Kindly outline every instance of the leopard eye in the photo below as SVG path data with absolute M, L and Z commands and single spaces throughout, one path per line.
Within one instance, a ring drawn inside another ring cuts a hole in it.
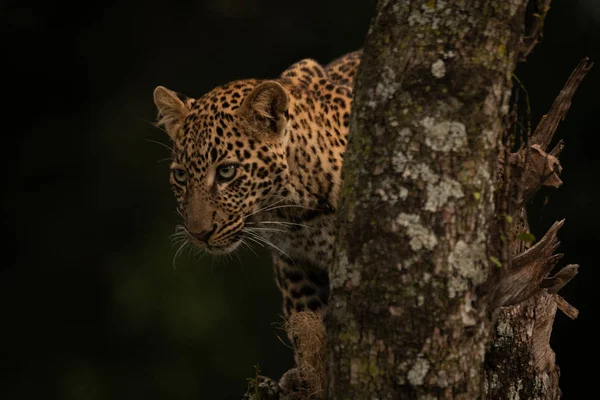
M 221 181 L 228 181 L 232 179 L 235 175 L 236 170 L 236 166 L 232 164 L 227 164 L 222 166 L 218 167 L 217 171 L 218 177 Z
M 172 170 L 172 174 L 174 179 L 177 183 L 181 185 L 185 185 L 187 181 L 187 172 L 183 169 L 179 168 L 175 168 L 173 169 Z

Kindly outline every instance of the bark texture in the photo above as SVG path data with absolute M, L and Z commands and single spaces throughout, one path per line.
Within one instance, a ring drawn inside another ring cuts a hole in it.
M 521 49 L 525 0 L 495 0 L 486 2 L 426 0 L 402 1 L 380 0 L 367 37 L 355 86 L 350 138 L 344 164 L 337 255 L 330 277 L 332 289 L 327 317 L 329 397 L 333 399 L 401 398 L 422 399 L 474 399 L 482 396 L 485 346 L 489 338 L 493 298 L 482 289 L 490 274 L 490 231 L 494 223 L 494 189 L 498 158 L 497 143 L 504 128 L 513 71 Z
M 549 278 L 550 273 L 563 254 L 554 254 L 559 245 L 557 234 L 564 221 L 557 221 L 536 244 L 528 249 L 518 235 L 528 231 L 526 218 L 522 207 L 541 186 L 559 187 L 562 182 L 557 174 L 562 170 L 558 157 L 564 146 L 560 140 L 551 151 L 546 153 L 559 124 L 565 117 L 576 89 L 593 65 L 588 59 L 584 59 L 573 72 L 546 115 L 542 118 L 526 146 L 514 153 L 501 154 L 501 179 L 508 183 L 508 196 L 503 199 L 497 196 L 497 203 L 509 204 L 505 209 L 506 215 L 511 215 L 516 222 L 507 229 L 503 229 L 505 233 L 509 263 L 505 263 L 501 279 L 494 283 L 496 305 L 500 305 L 492 334 L 491 344 L 486 352 L 484 393 L 485 398 L 497 400 L 528 399 L 556 400 L 560 398 L 559 371 L 549 341 L 557 308 L 574 320 L 578 315 L 578 310 L 556 293 L 577 274 L 578 265 L 568 265 Z
M 553 296 L 545 292 L 541 292 L 521 304 L 503 309 L 496 322 L 491 346 L 486 355 L 485 382 L 485 399 L 534 399 L 557 400 L 561 397 L 558 383 L 559 369 L 555 362 L 554 354 L 549 344 L 550 335 L 557 307 Z

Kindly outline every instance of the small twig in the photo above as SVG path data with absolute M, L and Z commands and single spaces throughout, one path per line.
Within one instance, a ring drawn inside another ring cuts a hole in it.
M 558 158 L 558 157 L 564 148 L 565 147 L 564 142 L 561 138 L 559 141 L 551 151 L 549 154 L 551 156 Z
M 579 311 L 565 300 L 559 295 L 554 293 L 553 298 L 557 305 L 558 309 L 560 309 L 565 315 L 574 320 L 578 317 L 579 313 Z
M 552 277 L 544 279 L 541 284 L 541 287 L 547 289 L 548 293 L 555 294 L 563 287 L 572 279 L 577 275 L 579 266 L 575 264 L 572 264 L 567 266 L 562 269 Z

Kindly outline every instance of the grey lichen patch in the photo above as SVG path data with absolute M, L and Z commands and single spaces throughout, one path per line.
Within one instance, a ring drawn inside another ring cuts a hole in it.
M 408 18 L 409 25 L 412 26 L 419 25 L 423 26 L 427 26 L 434 30 L 438 29 L 443 21 L 441 13 L 439 12 L 445 8 L 446 4 L 445 0 L 437 0 L 437 1 L 424 4 L 418 9 L 414 9 Z
M 399 198 L 403 200 L 407 198 L 408 194 L 408 189 L 407 189 L 404 187 L 400 187 L 399 190 Z
M 405 177 L 411 177 L 414 179 L 419 179 L 426 183 L 437 183 L 439 180 L 439 176 L 431 170 L 431 169 L 426 163 L 420 163 L 415 165 L 411 168 L 405 168 L 403 175 Z
M 391 122 L 395 124 L 392 128 L 393 128 L 394 132 L 397 136 L 396 141 L 396 145 L 394 148 L 395 150 L 398 149 L 398 151 L 405 151 L 407 146 L 406 145 L 410 143 L 413 137 L 413 133 L 410 128 L 406 127 L 400 127 L 400 124 L 395 117 L 390 119 Z
M 425 183 L 427 197 L 424 208 L 427 211 L 435 212 L 447 203 L 450 198 L 460 198 L 464 197 L 464 193 L 461 184 L 457 181 L 445 176 L 441 177 L 431 170 L 428 164 L 420 163 L 411 168 L 404 168 L 403 177 L 411 177 L 416 180 L 420 180 Z M 407 165 L 405 161 L 403 165 Z
M 446 73 L 446 70 L 445 65 L 443 60 L 439 59 L 438 60 L 434 62 L 431 66 L 431 71 L 434 77 L 440 79 L 444 77 Z
M 478 236 L 469 246 L 464 240 L 458 240 L 448 257 L 448 264 L 452 272 L 449 279 L 448 284 L 449 297 L 454 298 L 460 292 L 467 291 L 471 286 L 481 284 L 486 278 L 486 271 L 487 265 L 485 261 L 485 239 L 483 235 Z
M 430 250 L 434 249 L 438 242 L 436 236 L 429 230 L 420 223 L 420 215 L 400 213 L 392 225 L 392 230 L 397 230 L 399 225 L 406 229 L 406 233 L 409 238 L 409 244 L 413 251 L 418 251 L 422 249 Z
M 395 317 L 397 317 L 403 315 L 404 311 L 404 307 L 400 306 L 390 306 L 389 309 L 390 314 Z
M 507 4 L 510 8 L 509 14 L 510 12 L 510 17 L 514 17 L 517 12 L 520 8 L 521 6 L 519 2 L 507 2 Z
M 373 192 L 380 197 L 383 202 L 389 203 L 389 205 L 394 206 L 398 200 L 404 200 L 408 195 L 408 190 L 405 188 L 397 185 L 392 179 L 386 178 L 380 183 L 379 187 Z
M 436 377 L 437 381 L 437 385 L 443 388 L 443 387 L 447 387 L 450 383 L 449 379 L 448 374 L 444 369 L 437 371 L 437 375 Z
M 435 151 L 447 152 L 452 151 L 456 152 L 466 146 L 467 142 L 467 137 L 465 125 L 463 123 L 455 121 L 445 121 L 437 122 L 433 117 L 425 117 L 420 122 L 424 129 L 425 139 L 425 144 Z
M 393 153 L 391 161 L 395 172 L 400 173 L 402 173 L 404 170 L 408 161 L 409 161 L 407 157 L 403 152 L 399 150 Z
M 421 358 L 418 358 L 413 365 L 409 371 L 408 370 L 407 378 L 411 385 L 415 386 L 422 385 L 424 381 L 425 376 L 429 370 L 430 366 L 429 362 L 425 359 Z
M 416 263 L 418 260 L 419 259 L 415 256 L 410 256 L 412 257 L 407 257 L 403 259 L 403 264 L 404 268 L 408 268 L 412 265 Z
M 461 307 L 461 317 L 462 321 L 465 326 L 472 326 L 476 324 L 476 320 L 473 315 L 473 310 L 474 312 L 472 305 L 471 297 L 468 292 L 464 303 Z
M 376 194 L 380 197 L 382 201 L 387 202 L 389 201 L 391 204 L 392 206 L 397 201 L 397 197 L 394 197 L 390 194 L 389 196 L 388 194 L 383 188 L 379 188 L 375 190 L 375 194 Z
M 519 378 L 516 382 L 509 386 L 508 399 L 511 400 L 520 400 L 520 392 L 522 391 L 523 387 L 523 381 Z
M 392 68 L 388 67 L 383 70 L 380 76 L 380 80 L 379 81 L 371 92 L 371 99 L 366 103 L 370 108 L 375 109 L 385 102 L 392 98 L 399 89 L 400 85 L 396 80 L 396 72 Z
M 491 377 L 490 378 L 485 380 L 486 385 L 489 385 L 488 390 L 487 388 L 486 392 L 490 389 L 494 389 L 498 387 L 499 387 L 499 377 L 497 373 L 492 373 Z
M 336 288 L 341 287 L 345 284 L 345 280 L 348 276 L 349 272 L 352 271 L 351 265 L 348 258 L 346 251 L 342 249 L 339 249 L 337 260 L 333 267 L 330 271 L 330 282 L 331 288 Z
M 456 199 L 464 197 L 464 193 L 461 185 L 459 182 L 444 176 L 439 182 L 428 183 L 426 188 L 427 196 L 427 200 L 425 204 L 424 209 L 428 211 L 434 212 L 441 207 L 445 205 L 450 198 L 456 198 Z
M 434 118 L 440 118 L 445 115 L 456 114 L 464 107 L 464 103 L 460 101 L 457 97 L 453 96 L 447 96 L 442 100 L 437 100 L 436 103 L 434 113 Z
M 412 131 L 408 128 L 405 127 L 401 129 L 399 133 L 400 138 L 403 139 L 404 142 L 409 142 L 412 137 Z
M 448 52 L 444 51 L 442 54 L 442 56 L 446 59 L 454 58 L 456 55 L 456 54 L 453 50 L 449 50 Z
M 503 85 L 499 82 L 498 82 L 492 86 L 488 94 L 484 100 L 482 110 L 486 116 L 497 116 L 499 109 L 499 105 L 503 102 L 502 89 Z
M 493 130 L 489 129 L 482 131 L 482 137 L 483 141 L 484 149 L 490 149 L 496 146 L 497 136 L 497 135 Z
M 506 320 L 502 319 L 500 319 L 497 324 L 496 327 L 497 332 L 499 336 L 504 337 L 512 337 L 513 335 L 513 331 L 512 327 Z
M 431 22 L 431 18 L 425 13 L 421 13 L 421 11 L 419 10 L 414 10 L 409 16 L 408 18 L 409 26 L 420 25 L 427 25 Z

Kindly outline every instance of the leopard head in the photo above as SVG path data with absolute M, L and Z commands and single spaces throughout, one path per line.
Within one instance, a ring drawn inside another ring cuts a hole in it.
M 243 80 L 216 88 L 198 99 L 189 98 L 160 86 L 154 90 L 154 101 L 158 111 L 157 125 L 165 130 L 172 141 L 172 159 L 170 180 L 184 224 L 185 233 L 191 242 L 213 253 L 225 253 L 234 250 L 241 242 L 244 225 L 248 217 L 262 208 L 287 196 L 287 186 L 289 179 L 289 170 L 286 157 L 289 115 L 289 96 L 285 88 L 276 81 Z

